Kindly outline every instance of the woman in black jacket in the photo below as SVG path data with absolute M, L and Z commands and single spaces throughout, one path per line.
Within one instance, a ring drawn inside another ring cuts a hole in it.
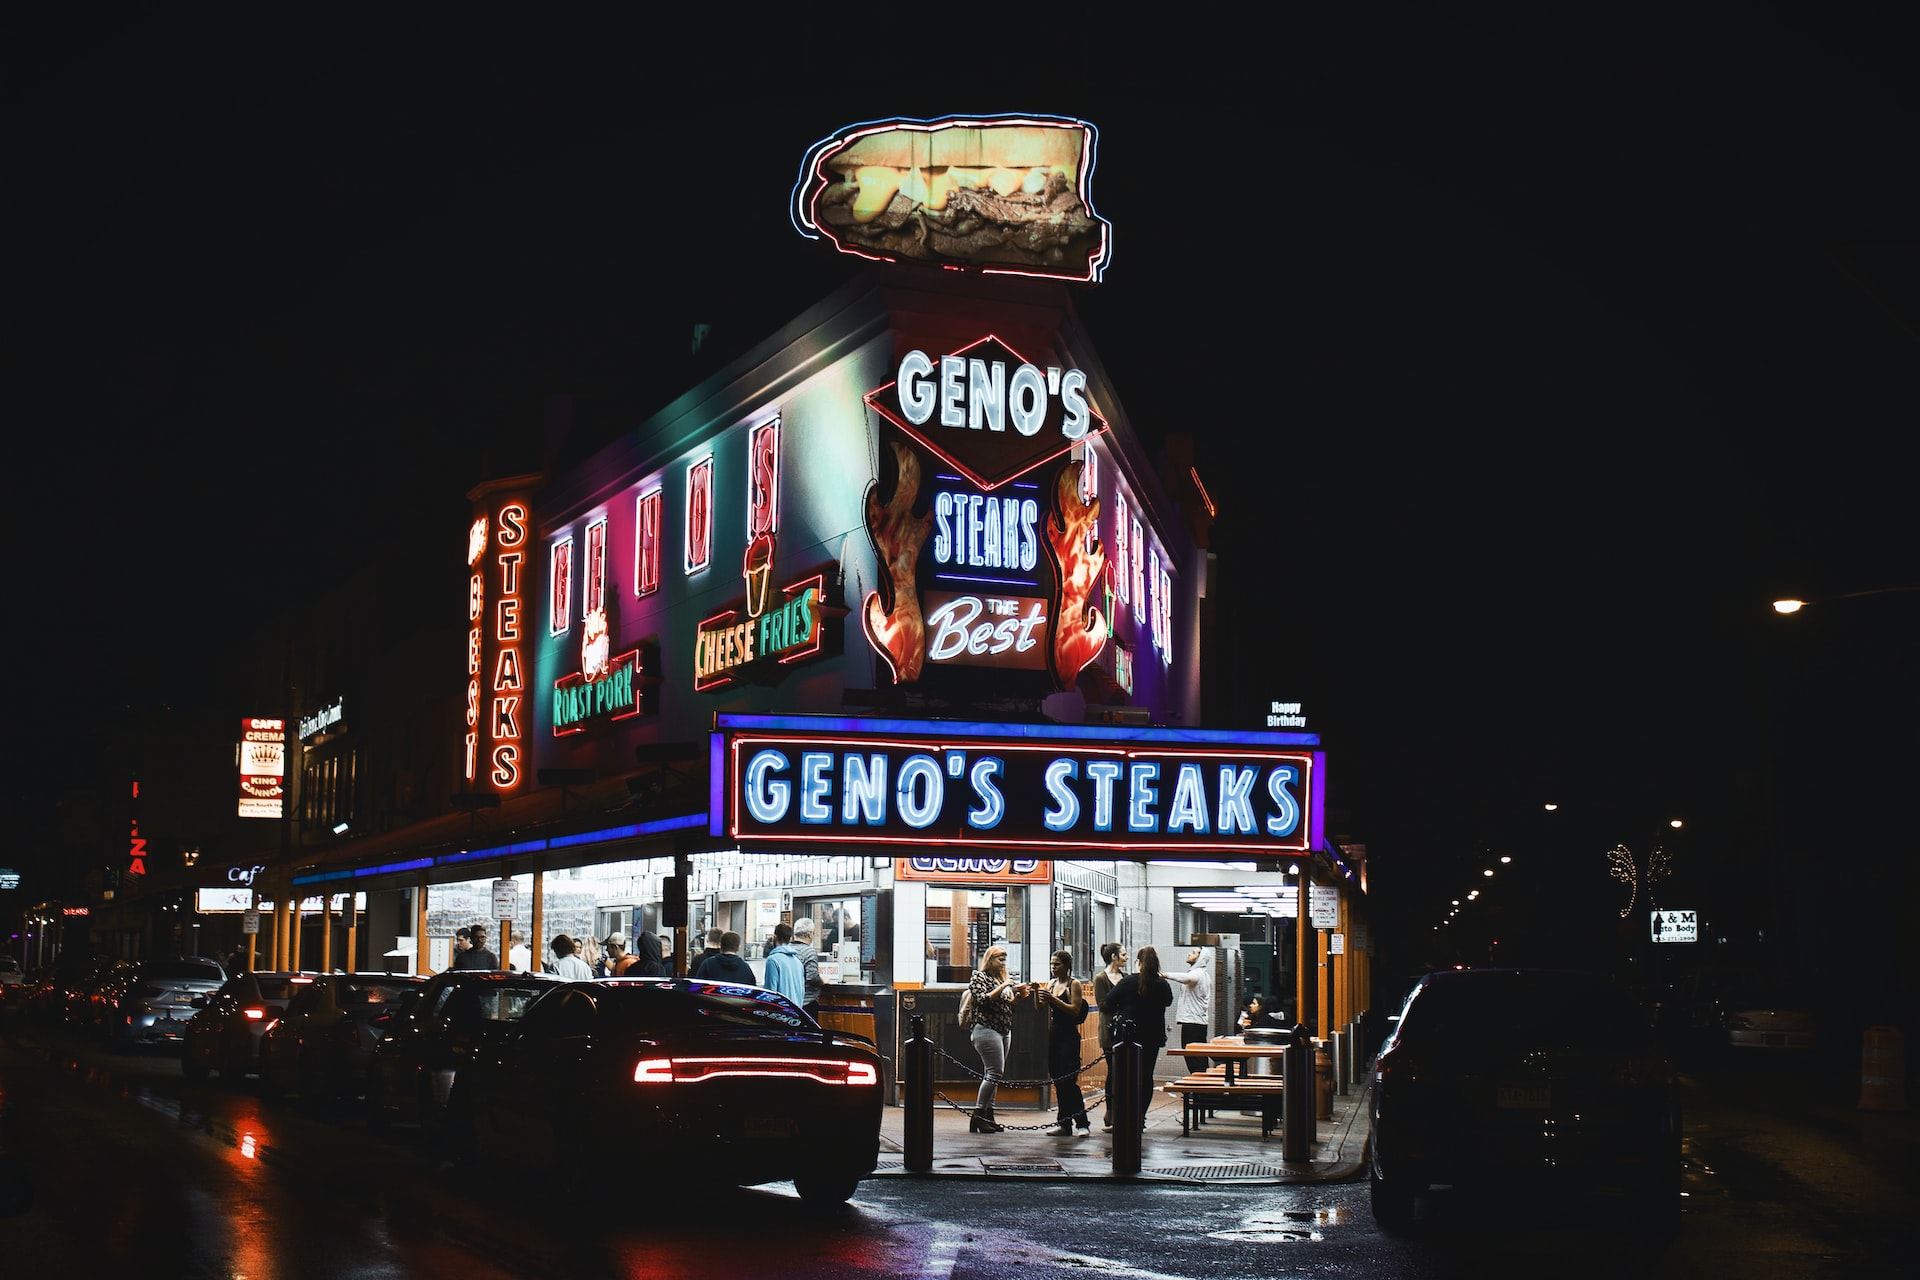
M 1171 984 L 1163 978 L 1157 950 L 1151 946 L 1141 946 L 1136 953 L 1137 972 L 1125 976 L 1114 986 L 1100 1007 L 1113 1029 L 1113 1042 L 1116 1047 L 1129 1040 L 1145 1047 L 1139 1074 L 1140 1120 L 1142 1125 L 1153 1095 L 1155 1066 L 1163 1053 L 1166 1041 L 1165 1011 L 1172 1005 L 1173 996 Z

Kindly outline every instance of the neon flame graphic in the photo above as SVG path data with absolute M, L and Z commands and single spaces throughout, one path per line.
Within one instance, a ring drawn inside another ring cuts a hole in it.
M 1056 682 L 1061 689 L 1070 688 L 1079 674 L 1103 650 L 1109 635 L 1108 620 L 1092 601 L 1105 576 L 1105 556 L 1096 534 L 1100 499 L 1084 497 L 1080 474 L 1082 462 L 1063 467 L 1055 482 L 1054 506 L 1046 527 L 1047 544 L 1057 569 L 1058 594 L 1050 662 Z
M 926 658 L 925 625 L 918 595 L 915 568 L 921 549 L 933 526 L 931 511 L 915 517 L 913 510 L 921 484 L 920 462 L 914 450 L 898 442 L 888 442 L 896 458 L 897 476 L 892 494 L 883 502 L 877 481 L 868 488 L 865 525 L 883 566 L 882 590 L 869 593 L 863 605 L 862 624 L 869 641 L 890 663 L 896 683 L 909 683 L 918 680 Z

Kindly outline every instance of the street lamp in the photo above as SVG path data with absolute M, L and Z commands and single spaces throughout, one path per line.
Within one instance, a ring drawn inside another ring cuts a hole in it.
M 1920 591 L 1920 586 L 1899 586 L 1844 593 L 1829 599 L 1851 599 L 1864 597 Z M 1790 615 L 1800 612 L 1811 604 L 1820 602 L 1788 597 L 1776 599 L 1772 602 L 1772 607 L 1775 612 L 1782 615 Z

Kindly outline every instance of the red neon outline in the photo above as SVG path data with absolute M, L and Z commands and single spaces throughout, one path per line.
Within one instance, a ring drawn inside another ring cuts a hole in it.
M 652 594 L 660 589 L 661 574 L 660 569 L 664 516 L 663 486 L 658 485 L 642 493 L 635 499 L 635 567 L 634 594 L 637 599 Z M 648 527 L 647 510 L 650 505 L 652 509 L 652 538 L 647 540 Z
M 937 438 L 926 434 L 876 401 L 879 394 L 897 385 L 897 377 L 864 394 L 863 401 L 897 427 L 960 472 L 975 487 L 988 494 L 1109 431 L 1111 425 L 1088 398 L 1087 409 L 1093 423 L 1077 440 L 1063 440 L 1062 446 L 998 480 L 990 483 L 938 444 Z M 1047 366 L 1037 364 L 996 334 L 992 332 L 942 356 L 960 356 L 989 341 L 997 342 L 1022 363 L 1044 371 Z
M 747 521 L 746 536 L 749 543 L 762 534 L 772 535 L 778 532 L 778 513 L 783 463 L 781 448 L 781 419 L 778 415 L 748 430 L 747 455 Z M 773 437 L 773 473 L 769 485 L 768 521 L 764 529 L 755 528 L 752 497 L 754 484 L 755 443 L 765 432 L 771 432 Z
M 715 456 L 710 452 L 703 457 L 689 463 L 685 478 L 686 521 L 683 531 L 683 563 L 685 576 L 691 576 L 708 568 L 712 562 L 715 522 L 713 509 Z M 705 475 L 705 525 L 703 537 L 705 555 L 697 563 L 692 560 L 694 545 L 694 505 L 695 477 L 704 469 Z
M 586 526 L 587 546 L 584 558 L 586 563 L 587 589 L 583 603 L 583 617 L 594 610 L 605 608 L 607 555 L 610 526 L 608 518 L 604 515 Z M 596 549 L 594 534 L 599 530 L 598 545 Z
M 572 587 L 572 561 L 573 535 L 569 535 L 552 543 L 549 561 L 550 587 L 549 591 L 550 637 L 566 634 L 570 630 Z M 565 574 L 556 574 L 560 552 L 565 548 Z
M 1126 760 L 1175 757 L 1185 760 L 1214 760 L 1298 764 L 1302 771 L 1298 782 L 1301 814 L 1295 836 L 1259 842 L 1209 839 L 1171 843 L 1164 840 L 1086 838 L 1076 832 L 1069 841 L 1077 847 L 1123 850 L 1210 851 L 1306 850 L 1310 843 L 1312 779 L 1312 753 L 1263 750 L 1178 750 L 1176 743 L 1160 749 L 1083 746 L 1070 743 L 1031 744 L 993 740 L 890 738 L 799 734 L 779 737 L 741 734 L 729 739 L 726 808 L 728 835 L 735 839 L 806 843 L 848 842 L 850 832 L 830 824 L 818 834 L 785 831 L 769 836 L 759 827 L 743 832 L 740 816 L 741 750 L 765 744 L 789 747 L 840 746 L 857 748 L 894 747 L 936 754 L 951 750 L 980 750 L 1001 756 L 1017 752 L 1056 754 L 1069 750 L 1082 759 L 1106 757 Z M 921 835 L 884 835 L 862 830 L 857 836 L 859 842 L 975 850 L 1057 848 L 1067 836 L 946 841 Z

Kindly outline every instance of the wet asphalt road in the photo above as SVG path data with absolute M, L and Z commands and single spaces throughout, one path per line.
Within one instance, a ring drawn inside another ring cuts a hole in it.
M 1790 1071 L 1714 1071 L 1689 1079 L 1687 1203 L 1676 1230 L 1639 1223 L 1625 1203 L 1540 1201 L 1516 1186 L 1481 1194 L 1436 1191 L 1422 1202 L 1419 1228 L 1402 1239 L 1374 1228 L 1364 1183 L 1293 1186 L 1180 1185 L 893 1177 L 869 1179 L 851 1205 L 826 1215 L 802 1206 L 785 1183 L 753 1190 L 699 1189 L 667 1170 L 623 1169 L 616 1153 L 589 1150 L 563 1179 L 500 1168 L 438 1166 L 405 1128 L 375 1136 L 350 1112 L 314 1116 L 295 1105 L 269 1106 L 252 1091 L 185 1082 L 166 1053 L 121 1057 L 36 1029 L 0 1042 L 0 1166 L 30 1172 L 33 1207 L 0 1219 L 0 1253 L 10 1274 L 146 1274 L 191 1277 L 593 1276 L 601 1277 L 953 1278 L 1356 1276 L 1455 1277 L 1496 1275 L 1781 1277 L 1884 1274 L 1903 1253 L 1916 1187 L 1911 1119 L 1853 1112 L 1844 1079 Z

